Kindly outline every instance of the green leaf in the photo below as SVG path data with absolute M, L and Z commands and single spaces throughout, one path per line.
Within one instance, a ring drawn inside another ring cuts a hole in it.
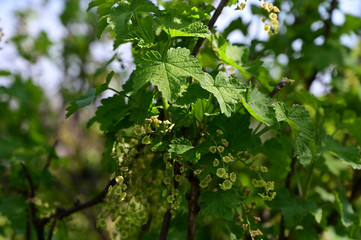
M 71 105 L 67 108 L 65 109 L 68 111 L 66 115 L 66 119 L 67 118 L 80 108 L 82 108 L 88 105 L 93 101 L 95 97 L 96 89 L 94 88 L 90 88 L 86 94 L 87 95 L 82 96 L 77 100 L 71 103 Z
M 16 232 L 16 233 L 21 234 L 25 234 L 26 225 L 26 221 L 23 219 L 27 219 L 28 213 L 28 205 L 25 198 L 24 198 L 20 196 L 11 196 L 13 197 L 8 197 L 0 198 L 0 215 L 5 215 L 9 220 L 11 225 Z
M 277 102 L 273 104 L 276 113 L 276 117 L 278 121 L 283 121 L 287 122 L 290 126 L 294 135 L 296 140 L 295 143 L 295 155 L 302 159 L 302 157 L 306 156 L 311 157 L 315 154 L 315 133 L 313 124 L 312 124 L 310 116 L 307 110 L 302 106 L 298 105 L 294 105 L 290 108 L 283 103 Z M 301 161 L 301 164 L 305 165 L 309 164 L 309 161 Z
M 114 8 L 112 8 L 108 16 L 107 21 L 110 26 L 115 32 L 118 35 L 126 35 L 128 32 L 128 24 L 130 20 L 132 13 L 126 5 L 119 5 L 118 7 Z
M 354 169 L 361 169 L 361 151 L 355 146 L 343 146 L 331 137 L 332 136 L 327 135 L 323 135 L 321 141 L 321 145 L 318 151 L 321 154 L 325 152 L 328 152 L 342 160 L 345 164 L 353 168 Z
M 233 217 L 233 210 L 237 205 L 241 203 L 241 198 L 235 189 L 232 189 L 224 191 L 220 190 L 217 192 L 206 192 L 202 193 L 199 199 L 201 208 L 201 213 L 205 216 L 211 215 L 217 218 L 223 218 L 231 220 Z
M 290 228 L 296 226 L 302 219 L 304 217 L 309 213 L 316 212 L 317 206 L 313 201 L 309 200 L 302 200 L 297 196 L 291 193 L 285 189 L 277 190 L 277 195 L 274 200 L 268 203 L 269 206 L 275 209 L 281 209 L 283 215 L 285 220 L 286 227 Z
M 180 155 L 184 153 L 189 150 L 194 148 L 189 140 L 188 140 L 184 138 L 179 138 L 172 140 L 170 145 L 169 153 L 171 154 Z
M 343 126 L 348 130 L 350 134 L 354 136 L 357 140 L 360 146 L 361 144 L 361 117 L 357 117 L 356 113 L 352 111 L 345 111 L 342 121 Z
M 266 141 L 263 146 L 262 148 L 262 152 L 267 156 L 270 162 L 271 166 L 269 167 L 269 171 L 270 175 L 275 176 L 280 180 L 286 178 L 287 175 L 290 170 L 291 156 L 292 155 L 288 152 L 286 146 L 288 145 L 284 143 L 286 141 L 281 142 L 276 139 L 271 139 L 267 141 Z
M 160 26 L 171 38 L 180 37 L 200 37 L 205 38 L 210 37 L 210 32 L 207 26 L 202 23 L 197 21 L 195 22 L 190 22 L 177 16 L 167 15 L 162 15 L 164 16 L 159 16 L 156 20 Z
M 181 95 L 177 100 L 174 105 L 178 107 L 185 108 L 187 108 L 196 103 L 198 99 L 208 99 L 209 95 L 209 93 L 198 84 L 196 83 L 192 83 L 194 84 L 189 85 L 187 89 L 184 90 Z
M 98 96 L 109 88 L 109 84 L 111 80 L 114 75 L 114 72 L 112 71 L 107 75 L 106 79 L 105 83 L 104 83 L 100 86 L 96 88 L 96 91 L 95 96 Z
M 12 74 L 8 71 L 4 70 L 0 70 L 0 76 L 8 76 Z
M 173 103 L 180 95 L 184 88 L 188 77 L 192 77 L 198 80 L 204 79 L 204 74 L 193 56 L 190 55 L 190 50 L 183 48 L 169 49 L 165 58 L 163 60 L 159 53 L 155 51 L 151 51 L 146 54 L 146 58 L 142 60 L 132 74 L 133 86 L 134 93 L 137 91 L 149 82 L 158 87 L 158 88 L 162 93 L 166 100 Z
M 242 62 L 246 62 L 248 59 L 249 54 L 249 50 L 248 47 L 244 47 L 233 45 L 225 39 L 223 37 L 220 33 L 216 37 L 217 47 L 218 45 L 217 53 L 224 63 L 228 64 L 236 68 L 244 74 L 246 73 L 245 69 L 241 66 Z
M 112 71 L 107 75 L 106 80 L 106 82 L 104 83 L 99 87 L 95 89 L 96 88 L 93 88 L 89 89 L 87 93 L 83 96 L 82 96 L 77 100 L 71 103 L 71 105 L 67 108 L 65 109 L 68 111 L 66 115 L 66 118 L 70 117 L 73 113 L 79 109 L 89 105 L 90 104 L 94 101 L 95 97 L 99 96 L 101 93 L 108 89 L 108 86 L 111 80 L 114 75 L 114 72 Z
M 154 138 L 152 141 L 151 145 L 151 149 L 153 152 L 162 151 L 166 151 L 168 148 L 168 142 L 166 141 L 162 141 L 162 139 L 160 138 Z
M 276 124 L 277 122 L 276 116 L 274 110 L 270 105 L 271 99 L 270 97 L 262 93 L 258 90 L 257 86 L 254 85 L 249 88 L 248 92 L 244 95 L 242 95 L 242 102 L 244 106 L 251 115 L 258 120 L 268 126 L 270 126 Z
M 346 190 L 342 187 L 339 192 L 334 192 L 336 203 L 335 201 L 337 211 L 338 211 L 341 217 L 341 221 L 342 223 L 345 227 L 349 227 L 354 224 L 357 226 L 359 225 L 359 221 L 360 221 L 357 215 L 354 211 L 351 204 L 350 204 L 346 195 Z
M 210 133 L 215 134 L 218 129 L 223 131 L 224 134 L 220 136 L 225 139 L 229 142 L 229 148 L 238 151 L 243 151 L 248 149 L 252 145 L 251 139 L 251 135 L 252 129 L 249 128 L 250 122 L 250 117 L 247 115 L 243 115 L 236 113 L 230 118 L 225 117 L 227 116 L 222 115 L 216 116 L 212 125 L 210 125 Z
M 237 103 L 240 101 L 242 92 L 246 91 L 245 86 L 239 82 L 236 78 L 228 77 L 224 72 L 219 72 L 214 80 L 209 74 L 205 74 L 206 77 L 200 80 L 199 80 L 201 87 L 205 89 L 211 93 L 215 96 L 220 106 L 221 112 L 225 114 L 228 118 L 235 111 Z
M 120 95 L 117 94 L 112 97 L 104 99 L 101 101 L 102 105 L 98 107 L 98 108 L 95 115 L 96 121 L 100 123 L 100 129 L 104 131 L 107 131 L 108 129 L 112 129 L 112 131 L 116 131 L 118 129 L 115 129 L 115 125 L 119 125 L 120 121 L 127 115 L 129 110 L 127 104 L 125 103 L 124 96 Z M 123 128 L 125 127 L 124 125 Z
M 132 110 L 130 117 L 130 120 L 135 122 L 137 124 L 142 124 L 140 123 L 144 121 L 144 119 L 151 116 L 156 115 L 159 113 L 156 107 L 153 107 L 154 96 L 153 92 L 139 92 L 135 94 L 134 94 L 130 97 L 134 100 L 130 102 Z
M 200 154 L 192 145 L 190 141 L 184 138 L 178 138 L 173 140 L 172 140 L 170 144 L 169 145 L 170 148 L 168 152 L 170 153 L 172 157 L 177 156 L 183 157 L 185 160 L 194 164 L 200 159 Z
M 107 22 L 117 35 L 116 41 L 118 44 L 115 43 L 116 46 L 126 38 L 129 31 L 129 22 L 133 13 L 138 12 L 154 12 L 154 13 L 158 11 L 158 9 L 151 1 L 147 0 L 133 0 L 130 5 L 124 4 L 118 4 L 118 7 L 112 8 L 107 16 Z M 98 38 L 106 26 L 104 19 L 101 18 L 99 21 L 100 30 L 98 30 Z

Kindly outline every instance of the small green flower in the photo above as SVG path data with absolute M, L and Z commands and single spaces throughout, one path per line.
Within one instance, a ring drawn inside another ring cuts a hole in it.
M 165 185 L 169 185 L 171 182 L 171 181 L 170 177 L 165 177 L 167 178 L 164 178 L 163 182 Z
M 217 149 L 217 147 L 215 146 L 211 146 L 209 149 L 210 152 L 212 153 L 216 153 Z
M 218 135 L 223 135 L 223 131 L 219 129 L 217 129 L 216 132 Z
M 115 179 L 117 183 L 120 183 L 124 181 L 124 180 L 123 176 L 117 176 Z
M 226 156 L 225 156 L 222 158 L 223 162 L 228 163 L 230 162 L 230 157 Z
M 205 178 L 204 180 L 208 182 L 208 183 L 212 181 L 212 178 L 210 174 L 208 174 Z
M 167 198 L 167 202 L 169 203 L 173 203 L 175 199 L 174 196 L 175 195 L 169 195 Z
M 266 183 L 265 188 L 267 192 L 270 191 L 274 190 L 274 182 L 272 181 L 270 181 Z
M 194 173 L 193 171 L 194 175 L 198 175 L 203 171 L 200 169 L 195 170 Z
M 217 149 L 219 153 L 222 153 L 224 151 L 224 147 L 222 146 L 218 146 Z
M 230 175 L 230 180 L 233 182 L 235 182 L 237 178 L 236 173 L 235 172 L 231 172 Z
M 147 145 L 152 143 L 152 141 L 149 135 L 145 135 L 147 136 L 144 136 L 142 140 L 142 144 L 143 144 Z
M 145 130 L 142 126 L 138 125 L 137 124 L 134 128 L 134 133 L 138 136 L 143 136 L 141 135 L 145 134 Z
M 259 168 L 258 167 L 256 164 L 252 164 L 250 167 L 250 169 L 254 171 L 258 171 Z
M 200 185 L 201 188 L 206 188 L 208 186 L 208 182 L 204 180 L 202 180 L 199 185 Z
M 215 167 L 219 165 L 219 160 L 218 159 L 214 159 L 213 164 L 214 168 Z
M 176 174 L 175 176 L 175 180 L 176 182 L 180 182 L 182 180 L 182 176 L 180 174 Z
M 226 147 L 228 147 L 229 143 L 226 139 L 222 139 L 221 142 L 222 140 L 222 144 Z
M 223 168 L 218 168 L 216 172 L 216 174 L 219 178 L 223 178 L 225 176 L 226 172 L 227 171 Z
M 221 184 L 220 185 L 220 186 L 222 190 L 227 190 L 231 189 L 233 184 L 232 183 L 231 181 L 227 180 L 226 180 Z
M 265 166 L 261 166 L 260 168 L 261 172 L 268 172 L 268 168 Z

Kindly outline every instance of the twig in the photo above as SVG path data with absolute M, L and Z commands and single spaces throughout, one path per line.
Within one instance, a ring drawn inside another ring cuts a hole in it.
M 76 203 L 71 207 L 67 209 L 58 209 L 55 214 L 47 218 L 42 219 L 42 224 L 44 225 L 53 219 L 57 221 L 62 219 L 72 214 L 82 210 L 93 206 L 102 202 L 106 196 L 108 191 L 108 188 L 116 183 L 115 179 L 111 179 L 108 183 L 106 187 L 97 195 L 93 198 L 83 203 Z M 55 225 L 53 230 L 52 228 L 49 234 L 48 240 L 51 240 L 52 231 L 55 229 Z
M 32 198 L 36 197 L 35 196 L 35 188 L 33 184 L 33 182 L 30 175 L 28 170 L 27 169 L 26 165 L 24 161 L 20 161 L 22 162 L 20 163 L 23 169 L 28 182 L 30 187 L 30 195 L 27 197 Z
M 162 240 L 166 240 L 167 238 L 167 234 L 168 232 L 171 219 L 171 206 L 169 206 L 163 218 L 163 220 L 160 237 L 159 239 Z M 174 171 L 173 184 L 174 188 L 177 189 L 179 184 L 175 179 L 176 174 L 180 174 L 180 164 L 177 162 L 174 163 L 174 168 L 173 173 Z
M 281 90 L 287 83 L 291 83 L 292 84 L 293 82 L 294 81 L 287 78 L 282 78 L 282 79 L 277 85 L 269 95 L 272 99 L 273 98 L 275 94 Z
M 291 189 L 291 185 L 292 177 L 294 173 L 295 164 L 297 159 L 297 158 L 295 155 L 292 159 L 291 164 L 291 169 L 286 178 L 285 183 L 285 187 L 288 191 L 289 190 Z M 288 239 L 285 235 L 285 222 L 284 217 L 282 214 L 280 225 L 279 240 L 284 240 Z
M 167 239 L 167 235 L 169 228 L 171 217 L 171 206 L 169 206 L 163 218 L 162 229 L 161 228 L 160 238 L 158 239 L 162 240 L 166 240 Z
M 55 229 L 57 221 L 57 218 L 55 217 L 51 225 L 51 226 L 48 236 L 47 240 L 51 240 L 53 235 L 53 233 Z
M 44 168 L 44 170 L 46 170 L 50 167 L 51 161 L 56 155 L 55 148 L 57 145 L 58 144 L 58 140 L 55 140 L 55 141 L 49 154 L 48 155 Z
M 196 222 L 198 214 L 200 210 L 200 208 L 198 204 L 198 200 L 200 193 L 199 181 L 197 177 L 194 176 L 193 172 L 191 172 L 188 178 L 188 179 L 191 184 L 191 186 L 190 193 L 186 195 L 188 202 L 188 224 L 187 239 L 190 240 L 194 240 L 196 235 L 196 226 L 197 226 Z
M 44 225 L 42 225 L 42 224 L 36 216 L 37 209 L 35 204 L 33 200 L 34 200 L 35 196 L 35 191 L 36 189 L 33 183 L 32 179 L 24 161 L 21 161 L 21 165 L 25 174 L 25 175 L 30 187 L 30 192 L 27 198 L 28 198 L 30 213 L 30 219 L 28 225 L 29 224 L 30 226 L 30 220 L 32 222 L 35 228 L 38 240 L 43 240 L 44 238 Z M 30 228 L 29 231 L 30 233 Z
M 214 26 L 215 23 L 222 11 L 225 6 L 228 2 L 230 0 L 221 0 L 221 1 L 218 6 L 208 24 L 208 29 L 211 31 Z M 195 58 L 198 55 L 202 46 L 205 41 L 205 38 L 199 38 L 193 50 L 192 54 Z

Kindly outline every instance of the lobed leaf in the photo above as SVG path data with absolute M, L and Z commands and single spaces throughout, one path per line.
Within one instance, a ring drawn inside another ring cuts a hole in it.
M 361 169 L 361 151 L 355 146 L 343 146 L 331 137 L 332 136 L 327 135 L 323 135 L 321 141 L 321 145 L 317 151 L 321 154 L 325 152 L 328 152 L 342 160 L 345 164 L 353 168 L 354 169 Z
M 315 152 L 315 133 L 313 125 L 309 114 L 305 107 L 298 105 L 294 105 L 290 108 L 283 103 L 277 102 L 273 104 L 276 113 L 276 117 L 278 121 L 283 121 L 287 122 L 290 126 L 292 130 L 296 140 L 295 145 L 295 153 L 300 159 L 301 164 L 305 166 L 309 164 L 311 159 Z
M 206 216 L 210 215 L 219 218 L 229 219 L 229 220 L 233 218 L 233 210 L 237 205 L 241 203 L 241 198 L 235 189 L 231 189 L 226 191 L 220 190 L 217 192 L 206 192 L 202 193 L 199 199 L 201 208 L 201 213 Z
M 270 106 L 271 98 L 268 96 L 262 93 L 258 90 L 257 86 L 253 85 L 254 86 L 251 86 L 246 94 L 241 96 L 242 98 L 242 103 L 243 105 L 251 115 L 259 121 L 263 123 L 268 126 L 271 126 L 277 123 L 277 121 L 274 109 Z
M 205 74 L 205 77 L 199 80 L 201 87 L 205 89 L 211 93 L 215 96 L 220 106 L 221 112 L 225 114 L 228 118 L 235 111 L 237 103 L 239 103 L 241 99 L 241 93 L 246 91 L 245 86 L 239 82 L 236 78 L 228 77 L 224 72 L 219 72 L 214 80 L 209 74 Z
M 159 52 L 153 51 L 148 52 L 143 60 L 139 64 L 132 74 L 133 88 L 135 93 L 147 83 L 151 83 L 156 86 L 161 91 L 164 98 L 171 103 L 175 102 L 183 90 L 187 82 L 187 78 L 190 77 L 200 80 L 204 77 L 204 73 L 194 57 L 190 55 L 190 51 L 185 48 L 173 48 L 169 49 L 165 58 L 163 60 Z

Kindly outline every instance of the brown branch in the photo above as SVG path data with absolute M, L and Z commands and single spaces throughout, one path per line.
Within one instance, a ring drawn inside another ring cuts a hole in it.
M 57 141 L 56 139 L 51 149 L 49 154 L 48 155 L 46 162 L 43 169 L 46 170 L 50 167 L 51 161 L 56 155 L 55 148 L 58 143 L 58 139 Z
M 53 222 L 52 222 L 50 230 L 48 236 L 47 240 L 51 240 L 53 235 L 53 233 L 55 229 L 57 221 L 57 218 L 54 218 Z
M 160 238 L 158 239 L 162 240 L 166 240 L 167 238 L 167 234 L 168 232 L 171 219 L 171 206 L 169 206 L 163 218 L 163 220 L 160 236 Z
M 324 25 L 324 29 L 323 36 L 326 42 L 329 37 L 331 32 L 332 22 L 332 17 L 333 13 L 336 8 L 338 4 L 338 0 L 332 0 L 330 4 L 329 13 L 329 17 L 323 21 Z M 313 82 L 316 78 L 316 76 L 318 72 L 316 70 L 306 81 L 305 80 L 307 89 L 311 89 L 310 88 Z
M 30 193 L 28 197 L 30 198 L 34 198 L 35 196 L 35 188 L 33 184 L 33 182 L 30 175 L 28 170 L 24 161 L 20 161 L 22 162 L 20 163 L 22 167 L 25 174 L 27 180 L 29 184 L 30 189 Z
M 166 240 L 167 238 L 167 234 L 169 229 L 171 218 L 171 206 L 169 206 L 163 218 L 163 221 L 159 240 Z M 180 164 L 177 162 L 174 163 L 174 168 L 173 173 L 174 171 L 173 184 L 174 188 L 177 189 L 179 184 L 175 179 L 176 174 L 180 174 Z
M 221 1 L 218 6 L 208 24 L 208 29 L 211 30 L 212 30 L 216 21 L 220 15 L 223 9 L 228 2 L 230 0 L 221 0 Z M 205 38 L 199 38 L 193 50 L 192 54 L 195 58 L 199 54 L 200 50 L 203 45 L 205 41 Z
M 36 189 L 33 183 L 32 179 L 24 161 L 21 161 L 21 165 L 25 174 L 27 180 L 29 184 L 30 190 L 30 191 L 27 197 L 28 198 L 30 213 L 30 219 L 26 220 L 29 222 L 27 223 L 30 227 L 31 221 L 35 228 L 38 240 L 43 240 L 44 238 L 44 227 L 36 216 L 37 210 L 36 206 L 34 202 L 35 194 Z M 29 228 L 29 232 L 30 234 L 30 230 Z
M 291 185 L 292 177 L 294 174 L 295 169 L 295 164 L 297 160 L 297 157 L 295 156 L 293 157 L 292 158 L 290 169 L 291 167 L 291 169 L 288 174 L 285 181 L 285 187 L 288 191 L 289 190 L 291 189 Z M 288 239 L 285 235 L 285 223 L 284 216 L 282 215 L 280 224 L 279 239 L 280 240 L 284 240 Z
M 196 230 L 197 222 L 196 224 L 198 214 L 200 210 L 200 206 L 198 204 L 198 200 L 200 193 L 199 181 L 197 177 L 194 176 L 193 172 L 191 172 L 188 178 L 189 182 L 191 183 L 191 187 L 190 192 L 187 196 L 188 204 L 188 224 L 187 239 L 190 240 L 194 240 L 196 235 Z
M 44 225 L 53 219 L 54 219 L 56 225 L 56 221 L 64 218 L 72 214 L 80 211 L 87 208 L 91 207 L 100 203 L 103 202 L 108 192 L 108 188 L 116 183 L 115 179 L 111 179 L 108 183 L 106 187 L 97 195 L 93 198 L 83 203 L 76 202 L 73 206 L 67 209 L 57 209 L 56 213 L 50 217 L 42 219 L 42 225 Z M 55 225 L 53 229 L 49 232 L 48 240 L 51 240 L 52 234 L 52 233 L 55 228 Z
M 273 98 L 275 94 L 279 91 L 289 82 L 290 82 L 290 80 L 286 78 L 282 78 L 282 80 L 277 84 L 273 90 L 269 95 L 272 99 Z

